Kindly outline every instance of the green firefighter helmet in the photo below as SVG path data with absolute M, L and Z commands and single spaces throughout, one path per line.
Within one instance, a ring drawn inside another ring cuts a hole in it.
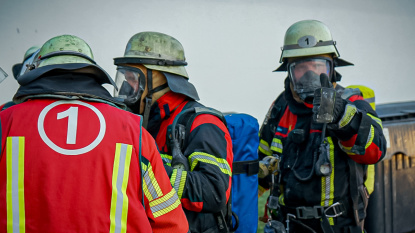
M 339 59 L 340 55 L 336 47 L 336 43 L 333 39 L 329 28 L 321 22 L 316 20 L 304 20 L 295 23 L 288 28 L 285 35 L 280 59 L 279 63 L 284 63 L 274 71 L 287 71 L 287 59 L 290 58 L 311 56 L 327 54 L 332 55 L 334 62 L 334 66 L 336 67 L 340 66 L 353 65 L 352 63 Z
M 38 50 L 41 48 L 38 46 L 33 46 L 31 47 L 25 52 L 23 60 L 24 61 L 26 60 L 31 56 Z
M 93 76 L 100 84 L 108 83 L 115 86 L 115 84 L 111 78 L 104 69 L 97 65 L 94 59 L 92 51 L 89 45 L 82 39 L 73 35 L 62 35 L 51 38 L 43 44 L 30 66 L 31 71 L 19 76 L 17 79 L 20 85 L 25 85 L 37 79 L 55 72 L 59 73 L 66 72 L 89 74 Z
M 12 68 L 13 75 L 15 79 L 24 74 L 28 69 L 28 65 L 32 64 L 35 54 L 41 48 L 38 46 L 33 46 L 26 50 L 26 51 L 23 57 L 23 61 L 20 63 L 14 64 Z
M 93 58 L 94 59 L 92 51 L 89 45 L 85 41 L 80 38 L 76 36 L 70 35 L 63 35 L 54 37 L 47 41 L 41 48 L 34 62 L 36 68 L 45 66 L 50 65 L 60 64 L 77 63 L 81 63 L 94 64 Z
M 157 32 L 140 32 L 131 37 L 127 44 L 124 57 L 114 58 L 114 65 L 133 63 L 131 64 L 143 64 L 146 68 L 179 75 L 188 79 L 188 75 L 184 67 L 187 63 L 185 57 L 183 46 L 177 39 L 165 34 Z

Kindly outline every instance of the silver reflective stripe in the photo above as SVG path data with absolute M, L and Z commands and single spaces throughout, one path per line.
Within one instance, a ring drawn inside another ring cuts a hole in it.
M 369 103 L 375 103 L 375 97 L 370 97 L 372 98 L 365 98 L 363 99 Z
M 116 146 L 116 151 L 114 160 L 112 182 L 112 195 L 111 199 L 110 220 L 111 223 L 110 228 L 110 233 L 125 233 L 126 229 L 128 210 L 128 197 L 126 191 L 128 185 L 130 164 L 131 163 L 132 149 L 132 145 L 117 143 Z
M 18 172 L 19 168 L 19 138 L 17 137 L 13 137 L 12 140 L 12 195 L 13 217 L 13 232 L 17 232 L 16 233 L 20 232 L 19 229 L 19 198 L 18 194 L 19 190 L 18 184 L 19 174 Z
M 156 191 L 151 181 L 151 179 L 149 175 L 149 171 L 148 173 L 147 171 L 144 177 L 144 179 L 147 185 L 149 193 L 150 193 L 153 199 L 156 199 L 160 196 L 158 196 Z
M 120 233 L 121 231 L 121 222 L 123 202 L 122 183 L 123 183 L 125 164 L 125 159 L 127 152 L 127 146 L 129 146 L 125 144 L 121 144 L 120 155 L 119 166 L 118 170 L 116 186 L 118 191 L 116 208 L 115 219 L 115 223 L 116 223 L 115 227 L 115 231 L 116 233 Z
M 175 179 L 173 188 L 177 191 L 175 192 L 178 192 L 180 185 L 180 183 L 182 175 L 181 169 L 174 169 L 178 171 L 176 174 L 176 179 Z

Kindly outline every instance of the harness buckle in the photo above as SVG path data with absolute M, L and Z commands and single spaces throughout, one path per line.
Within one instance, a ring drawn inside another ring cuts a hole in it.
M 298 219 L 313 219 L 313 218 L 317 219 L 321 218 L 324 212 L 324 208 L 322 206 L 318 206 L 310 207 L 301 206 L 296 208 L 296 214 Z
M 337 202 L 333 204 L 325 209 L 324 212 L 326 216 L 332 218 L 340 216 L 344 213 L 343 212 L 341 209 L 342 205 L 340 202 Z M 333 215 L 330 215 L 326 213 L 331 209 L 332 209 L 334 213 Z M 338 206 L 338 210 L 337 208 Z

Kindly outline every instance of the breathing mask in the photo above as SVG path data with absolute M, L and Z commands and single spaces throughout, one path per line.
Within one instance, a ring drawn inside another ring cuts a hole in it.
M 309 59 L 297 60 L 288 64 L 288 70 L 290 79 L 293 85 L 294 90 L 299 96 L 302 100 L 306 102 L 310 102 L 314 96 L 314 91 L 321 87 L 320 74 L 325 73 L 329 77 L 331 77 L 332 71 L 332 61 L 327 58 L 307 58 Z
M 115 81 L 116 87 L 117 85 L 118 90 L 114 90 L 114 96 L 123 100 L 126 105 L 135 113 L 139 113 L 140 109 L 141 101 L 142 96 L 145 89 L 146 81 L 144 73 L 140 69 L 132 67 L 124 66 L 118 66 Z

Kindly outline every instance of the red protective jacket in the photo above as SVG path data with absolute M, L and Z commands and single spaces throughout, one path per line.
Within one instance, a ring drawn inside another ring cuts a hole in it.
M 232 142 L 228 130 L 223 122 L 216 116 L 209 114 L 202 114 L 197 116 L 193 121 L 190 127 L 185 130 L 188 132 L 182 148 L 183 153 L 188 159 L 190 167 L 190 171 L 184 171 L 170 168 L 170 163 L 172 158 L 170 149 L 166 139 L 168 128 L 179 113 L 191 106 L 203 106 L 183 95 L 172 92 L 168 92 L 156 101 L 158 102 L 152 106 L 148 128 L 149 132 L 155 139 L 160 151 L 161 151 L 167 172 L 169 174 L 171 182 L 181 199 L 182 204 L 188 220 L 191 232 L 218 232 L 218 225 L 213 213 L 221 211 L 226 215 L 226 204 L 229 199 L 231 187 L 231 176 L 233 156 L 232 149 Z
M 0 232 L 167 232 L 188 232 L 188 224 L 175 190 L 171 186 L 153 139 L 140 125 L 141 117 L 102 103 L 73 100 L 57 100 L 35 99 L 11 107 L 0 112 L 1 132 L 0 181 Z

